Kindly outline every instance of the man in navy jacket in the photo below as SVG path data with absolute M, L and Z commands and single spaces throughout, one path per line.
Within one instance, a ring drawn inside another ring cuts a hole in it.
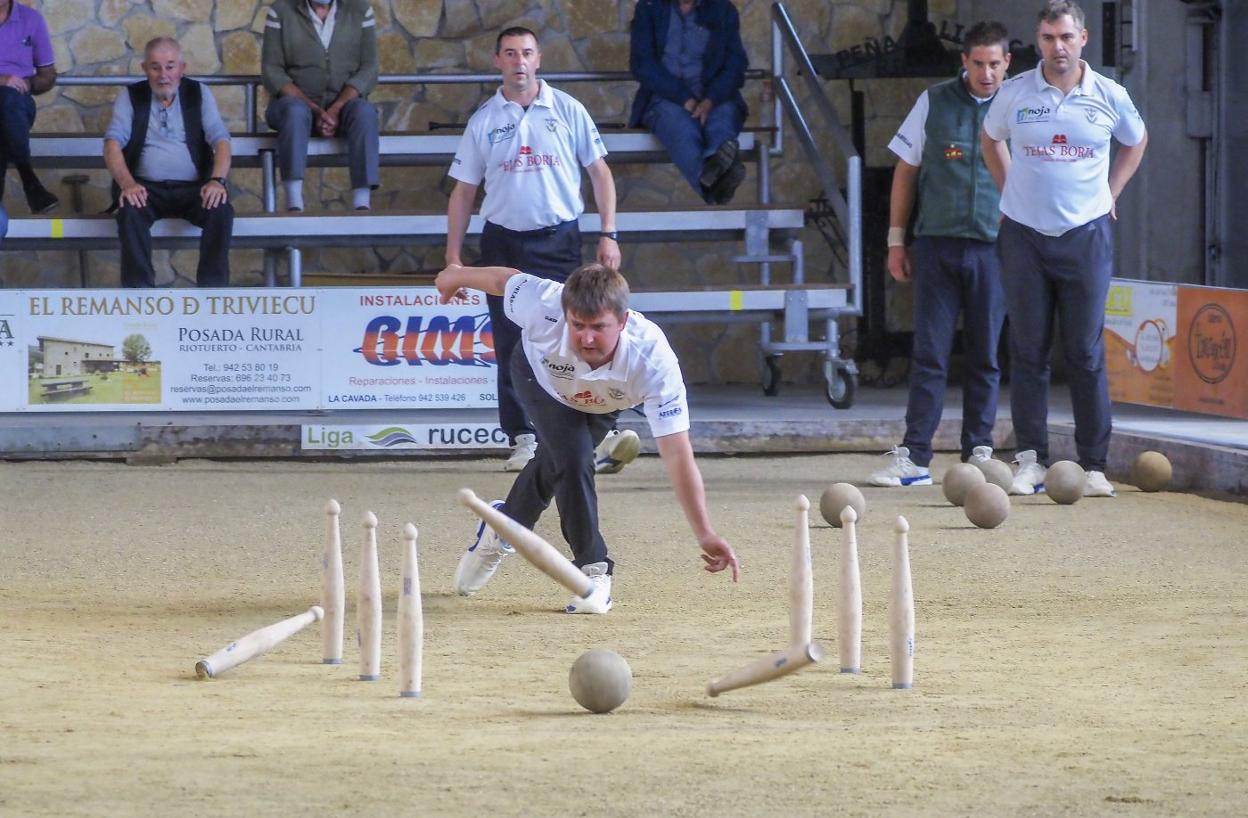
M 739 155 L 737 138 L 748 110 L 740 91 L 749 61 L 740 36 L 738 12 L 730 0 L 639 0 L 631 26 L 630 70 L 641 85 L 633 103 L 628 126 L 648 128 L 663 143 L 677 168 L 708 204 L 727 204 L 746 175 Z

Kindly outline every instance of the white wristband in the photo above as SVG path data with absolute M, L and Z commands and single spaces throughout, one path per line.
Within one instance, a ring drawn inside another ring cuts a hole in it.
M 887 245 L 889 248 L 896 247 L 905 247 L 906 227 L 889 227 L 887 235 Z

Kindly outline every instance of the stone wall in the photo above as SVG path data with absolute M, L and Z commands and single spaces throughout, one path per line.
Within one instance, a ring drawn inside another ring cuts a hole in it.
M 495 32 L 511 24 L 527 25 L 541 34 L 544 71 L 627 70 L 632 0 L 374 0 L 383 74 L 491 72 Z M 143 44 L 154 35 L 173 35 L 183 43 L 190 74 L 257 74 L 265 0 L 25 0 L 45 15 L 53 38 L 59 73 L 70 75 L 139 75 Z M 791 0 L 787 6 L 808 51 L 833 51 L 886 35 L 897 36 L 905 22 L 906 4 L 890 0 Z M 736 249 L 713 244 L 643 245 L 624 244 L 624 269 L 638 286 L 748 282 L 756 272 L 737 268 L 726 260 Z M 431 123 L 462 123 L 494 85 L 381 86 L 374 95 L 387 130 L 427 130 Z M 753 328 L 701 328 L 681 329 L 678 344 L 692 380 L 754 380 Z M 36 132 L 99 133 L 106 127 L 116 87 L 58 87 L 40 98 Z M 441 246 L 311 251 L 303 255 L 306 272 L 401 272 L 438 270 L 442 262 Z M 859 82 L 866 93 L 867 165 L 892 165 L 885 145 L 925 82 Z M 615 165 L 620 208 L 633 210 L 700 203 L 670 165 Z M 448 189 L 443 168 L 383 168 L 383 187 L 373 195 L 375 210 L 443 210 Z M 0 254 L 0 287 L 78 286 L 76 253 L 47 252 L 27 255 Z M 635 86 L 631 83 L 575 83 L 564 87 L 583 101 L 600 124 L 624 123 Z M 795 141 L 790 141 L 785 156 L 773 164 L 773 201 L 802 204 L 817 193 L 812 174 Z M 737 0 L 752 67 L 770 67 L 770 0 Z M 311 169 L 304 188 L 310 212 L 346 211 L 349 186 L 345 169 Z M 238 169 L 232 174 L 235 206 L 241 214 L 261 211 L 259 170 Z M 157 266 L 176 287 L 194 284 L 195 251 L 157 253 Z M 805 237 L 809 280 L 828 280 L 834 266 L 819 234 L 811 228 Z M 261 253 L 239 250 L 232 257 L 233 279 L 239 286 L 261 282 Z M 242 90 L 222 87 L 214 90 L 231 131 L 245 131 Z M 115 252 L 88 253 L 93 286 L 111 286 L 119 282 Z M 84 189 L 84 213 L 100 212 L 108 203 L 108 174 L 96 169 Z M 805 380 L 818 372 L 814 356 L 788 356 L 786 376 Z M 70 196 L 60 177 L 75 171 L 42 171 L 47 186 L 63 198 L 59 215 L 71 215 Z M 848 83 L 825 84 L 845 124 L 849 124 Z M 6 192 L 12 218 L 26 216 L 15 173 L 10 173 Z M 750 82 L 746 90 L 755 124 L 763 111 L 761 83 Z M 955 0 L 932 0 L 932 17 L 953 17 Z M 737 195 L 739 203 L 757 202 L 753 171 Z

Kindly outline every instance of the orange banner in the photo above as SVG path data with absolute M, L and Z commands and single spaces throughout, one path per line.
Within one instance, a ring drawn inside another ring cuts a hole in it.
M 1181 287 L 1179 291 L 1177 317 L 1178 337 L 1176 353 L 1181 363 L 1176 369 L 1174 408 L 1248 419 L 1248 291 L 1198 287 Z

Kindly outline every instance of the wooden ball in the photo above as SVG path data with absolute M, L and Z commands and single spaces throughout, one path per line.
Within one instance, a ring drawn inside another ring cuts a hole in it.
M 975 466 L 981 471 L 988 482 L 996 485 L 1008 494 L 1013 484 L 1013 473 L 1008 465 L 1002 461 L 990 458 L 986 460 L 975 462 Z
M 942 479 L 942 490 L 946 499 L 955 506 L 963 506 L 967 492 L 976 485 L 983 484 L 986 479 L 982 471 L 970 463 L 959 463 L 948 470 Z
M 1055 463 L 1047 469 L 1045 480 L 1045 491 L 1049 498 L 1058 504 L 1069 505 L 1074 503 L 1083 497 L 1087 481 L 1086 473 L 1078 464 L 1072 461 L 1064 460 Z
M 964 511 L 969 521 L 981 528 L 995 528 L 1007 518 L 1010 510 L 1010 502 L 1007 493 L 998 485 L 988 482 L 972 487 L 965 497 Z
M 820 512 L 824 519 L 831 525 L 838 528 L 842 527 L 841 512 L 846 506 L 851 506 L 855 511 L 860 522 L 866 511 L 866 499 L 857 487 L 848 483 L 840 482 L 829 486 L 822 494 L 820 500 Z
M 1161 453 L 1154 451 L 1146 451 L 1138 455 L 1134 462 L 1131 473 L 1133 483 L 1143 492 L 1155 492 L 1166 488 L 1172 479 L 1173 473 L 1171 462 Z
M 579 656 L 571 668 L 569 675 L 569 687 L 573 697 L 582 707 L 594 713 L 607 713 L 620 706 L 628 697 L 631 691 L 632 675 L 628 663 L 620 656 L 611 650 L 598 648 L 587 651 Z

